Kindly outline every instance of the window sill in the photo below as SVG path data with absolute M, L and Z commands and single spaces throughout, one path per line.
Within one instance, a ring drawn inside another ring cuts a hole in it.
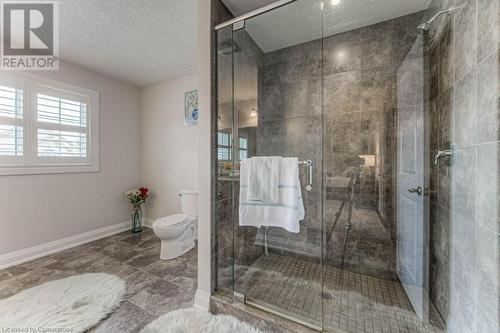
M 38 166 L 0 166 L 0 176 L 27 175 L 54 174 L 81 173 L 99 172 L 99 166 L 95 165 L 40 165 Z

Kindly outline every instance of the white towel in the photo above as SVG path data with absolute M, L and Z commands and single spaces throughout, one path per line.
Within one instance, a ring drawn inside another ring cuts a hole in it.
M 279 199 L 279 191 L 278 187 L 280 178 L 280 167 L 281 157 L 274 157 L 254 157 L 250 158 L 250 168 L 248 174 L 248 200 L 255 201 L 259 201 L 277 203 Z
M 264 226 L 281 227 L 290 232 L 295 233 L 300 233 L 300 226 L 299 222 L 304 219 L 305 213 L 303 203 L 299 175 L 298 158 L 281 158 L 280 171 L 278 202 L 274 203 L 248 200 L 248 175 L 251 163 L 249 159 L 241 161 L 240 176 L 240 189 L 239 222 L 239 226 L 251 226 L 260 227 Z

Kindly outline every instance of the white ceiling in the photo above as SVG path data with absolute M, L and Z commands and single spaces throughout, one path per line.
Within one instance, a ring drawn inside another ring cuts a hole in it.
M 264 52 L 268 52 L 316 39 L 322 36 L 328 36 L 355 29 L 409 14 L 426 9 L 432 0 L 318 0 L 298 0 L 281 8 L 253 18 L 246 21 L 246 30 Z M 277 0 L 222 0 L 231 12 L 236 16 L 271 3 Z M 321 11 L 321 3 L 323 3 L 324 11 Z
M 140 87 L 186 74 L 195 72 L 196 32 L 196 0 L 60 0 L 59 14 L 60 54 L 61 59 Z

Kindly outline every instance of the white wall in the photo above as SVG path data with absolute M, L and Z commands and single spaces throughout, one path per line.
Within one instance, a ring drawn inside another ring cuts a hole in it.
M 198 182 L 198 129 L 196 125 L 184 126 L 184 92 L 197 89 L 197 75 L 188 75 L 146 87 L 142 90 L 141 97 L 142 121 L 142 175 L 143 183 L 153 191 L 149 202 L 144 209 L 150 223 L 155 218 L 181 212 L 181 207 L 178 194 L 181 189 L 190 188 L 197 188 Z
M 34 74 L 80 86 L 100 92 L 100 171 L 96 173 L 87 173 L 36 175 L 0 176 L 0 254 L 3 254 L 116 224 L 129 220 L 129 207 L 122 193 L 128 188 L 139 185 L 140 181 L 140 90 L 127 84 L 110 79 L 77 66 L 61 62 L 59 71 L 41 71 Z
M 211 58 L 210 52 L 211 42 L 211 0 L 198 0 L 197 5 L 197 64 L 199 99 L 199 108 L 200 112 L 199 117 L 198 131 L 199 139 L 199 203 L 198 210 L 199 214 L 198 221 L 198 287 L 195 299 L 195 305 L 209 310 L 209 300 L 211 292 L 211 215 L 210 207 L 211 191 L 210 169 L 211 149 L 210 143 L 211 139 Z

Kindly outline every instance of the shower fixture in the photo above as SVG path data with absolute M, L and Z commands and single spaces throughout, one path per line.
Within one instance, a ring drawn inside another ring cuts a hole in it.
M 431 27 L 433 22 L 439 17 L 444 14 L 446 14 L 450 15 L 451 13 L 454 9 L 454 7 L 449 8 L 438 12 L 428 20 L 428 21 L 421 24 L 417 27 L 417 31 L 421 34 L 427 34 L 429 31 Z

